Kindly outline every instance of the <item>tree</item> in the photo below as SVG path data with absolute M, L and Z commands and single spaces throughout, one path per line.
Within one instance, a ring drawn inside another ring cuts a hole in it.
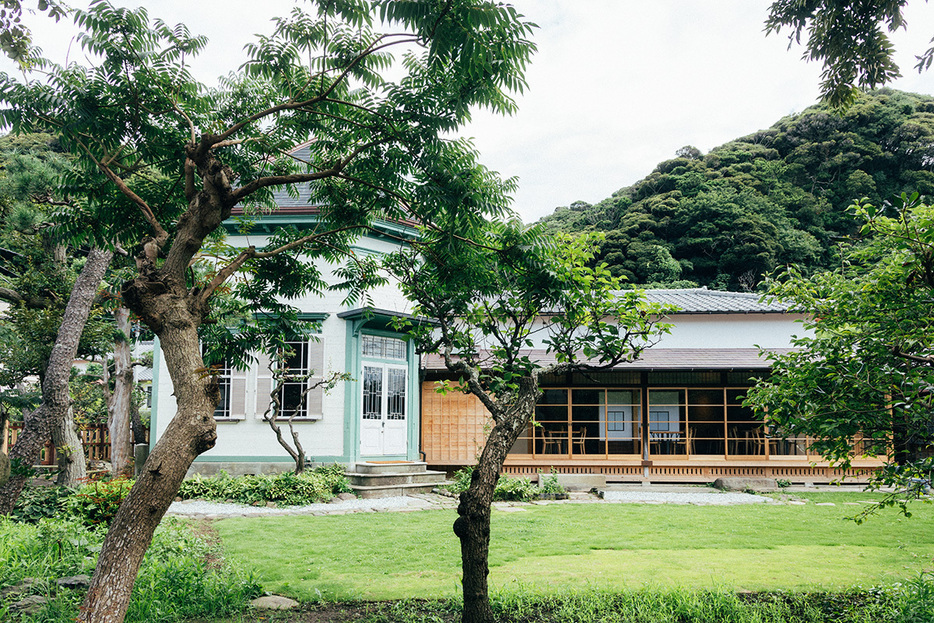
M 766 23 L 766 33 L 779 32 L 786 27 L 790 28 L 789 45 L 800 43 L 802 34 L 807 32 L 804 59 L 822 62 L 824 67 L 821 89 L 822 98 L 834 106 L 846 106 L 854 101 L 861 87 L 871 89 L 882 86 L 901 75 L 898 67 L 894 61 L 894 48 L 886 32 L 893 32 L 908 25 L 901 12 L 908 0 L 875 0 L 856 2 L 849 0 L 777 0 L 772 3 Z M 918 57 L 916 68 L 920 71 L 929 68 L 934 58 L 934 46 Z
M 0 298 L 12 305 L 0 320 L 9 330 L 0 351 L 0 359 L 3 363 L 0 381 L 6 387 L 19 386 L 26 377 L 37 376 L 44 387 L 54 343 L 79 270 L 86 261 L 83 253 L 57 234 L 54 227 L 54 204 L 62 200 L 54 191 L 55 178 L 69 168 L 67 161 L 55 148 L 52 136 L 39 134 L 20 137 L 3 137 L 0 148 L 5 171 L 0 186 L 0 212 L 5 220 L 0 232 L 4 269 L 0 277 Z M 58 451 L 59 484 L 77 485 L 86 474 L 83 446 L 76 430 L 69 399 L 61 403 L 62 411 L 45 407 L 39 412 L 48 417 L 52 440 Z M 81 321 L 85 329 L 76 345 L 76 353 L 86 356 L 101 353 L 110 327 L 97 313 Z M 23 470 L 34 464 L 44 443 L 27 452 L 13 451 Z M 0 507 L 11 509 L 23 480 L 15 478 L 4 491 L 5 495 Z M 63 359 L 59 363 L 67 368 L 51 373 L 67 386 L 62 390 L 66 395 L 72 361 Z M 27 410 L 25 420 L 29 420 L 34 416 Z
M 248 59 L 239 74 L 225 77 L 220 89 L 208 89 L 191 78 L 186 58 L 203 50 L 205 39 L 148 17 L 146 10 L 117 8 L 98 0 L 74 18 L 84 31 L 79 40 L 96 66 L 42 64 L 45 79 L 21 83 L 7 76 L 0 85 L 3 121 L 17 131 L 45 128 L 60 134 L 62 146 L 77 158 L 66 189 L 85 203 L 67 212 L 66 231 L 90 220 L 106 241 L 136 251 L 137 273 L 122 288 L 123 303 L 158 337 L 174 389 L 178 409 L 109 528 L 79 621 L 120 621 L 124 617 L 135 576 L 152 535 L 194 458 L 214 445 L 216 435 L 213 414 L 219 398 L 218 382 L 201 357 L 198 330 L 209 317 L 214 296 L 238 270 L 250 270 L 252 279 L 237 285 L 260 318 L 275 318 L 282 300 L 327 288 L 315 262 L 345 262 L 341 275 L 349 288 L 364 288 L 376 278 L 370 261 L 352 256 L 351 241 L 375 219 L 415 219 L 431 228 L 436 207 L 412 200 L 420 174 L 441 160 L 470 166 L 474 153 L 441 136 L 461 125 L 476 105 L 507 114 L 515 107 L 507 92 L 524 89 L 523 70 L 534 48 L 527 38 L 533 27 L 510 7 L 483 1 L 416 2 L 384 0 L 336 0 L 298 9 L 276 21 L 275 33 L 247 45 Z M 307 232 L 286 226 L 270 236 L 267 247 L 243 249 L 205 273 L 195 269 L 201 249 L 237 205 L 253 211 L 272 203 L 272 190 L 287 186 L 320 207 L 320 225 Z M 386 78 L 393 48 L 402 54 L 398 80 Z M 477 213 L 502 209 L 477 196 L 467 209 Z M 298 144 L 307 143 L 307 157 L 296 158 L 289 152 Z M 373 25 L 378 20 L 395 30 L 380 32 Z
M 276 437 L 277 441 L 295 462 L 294 474 L 301 474 L 306 466 L 306 458 L 294 420 L 307 406 L 309 395 L 320 388 L 326 393 L 335 387 L 339 382 L 352 380 L 350 374 L 333 372 L 323 378 L 312 382 L 313 377 L 317 375 L 323 377 L 322 370 L 310 370 L 303 374 L 294 374 L 294 366 L 288 366 L 289 359 L 295 356 L 294 351 L 285 346 L 271 355 L 269 365 L 273 386 L 269 396 L 269 405 L 262 417 L 269 425 Z M 285 439 L 278 423 L 279 419 L 287 421 L 292 442 Z M 301 388 L 300 394 L 289 401 L 285 391 L 288 386 Z
M 924 492 L 920 484 L 929 483 L 934 471 L 934 421 L 931 416 L 934 405 L 934 339 L 931 301 L 934 294 L 934 207 L 921 203 L 917 195 L 902 196 L 881 209 L 866 202 L 854 203 L 854 210 L 863 223 L 861 238 L 845 245 L 840 269 L 808 277 L 791 267 L 770 282 L 769 295 L 790 302 L 792 311 L 806 314 L 804 325 L 812 334 L 797 338 L 793 344 L 802 350 L 779 356 L 772 355 L 772 374 L 749 392 L 748 402 L 766 412 L 773 434 L 813 437 L 813 448 L 829 460 L 846 467 L 855 452 L 886 457 L 889 465 L 873 478 L 873 486 L 896 485 L 901 490 L 885 499 L 884 505 L 899 504 L 907 514 L 906 502 Z
M 834 110 L 826 104 L 818 104 L 796 115 L 785 117 L 767 129 L 733 140 L 696 159 L 682 149 L 679 157 L 659 163 L 651 175 L 591 206 L 560 210 L 542 221 L 550 231 L 606 231 L 606 239 L 595 261 L 605 261 L 613 272 L 640 284 L 686 280 L 710 287 L 744 288 L 757 286 L 766 273 L 793 262 L 807 271 L 831 268 L 837 264 L 834 239 L 855 233 L 859 225 L 847 208 L 855 197 L 867 197 L 878 206 L 886 198 L 902 192 L 934 193 L 934 175 L 929 164 L 934 156 L 934 98 L 884 89 L 862 95 L 845 111 Z M 646 255 L 652 247 L 666 249 L 682 270 L 655 270 Z
M 42 400 L 37 408 L 25 413 L 23 430 L 9 453 L 10 464 L 14 468 L 10 478 L 0 489 L 0 513 L 9 514 L 35 462 L 50 436 L 54 426 L 65 428 L 71 402 L 68 392 L 68 381 L 80 340 L 99 286 L 112 257 L 112 251 L 93 248 L 73 287 L 61 320 L 42 383 Z M 79 442 L 71 441 L 71 451 L 83 452 Z
M 620 282 L 602 265 L 590 269 L 586 265 L 596 250 L 597 237 L 559 237 L 551 244 L 544 242 L 538 230 L 524 231 L 520 224 L 499 222 L 486 229 L 455 227 L 449 231 L 472 232 L 468 242 L 430 233 L 391 260 L 391 272 L 399 279 L 404 293 L 415 303 L 415 314 L 428 320 L 411 328 L 421 352 L 440 354 L 448 370 L 459 376 L 462 390 L 473 394 L 489 411 L 493 424 L 472 475 L 469 488 L 461 494 L 454 530 L 461 542 L 465 623 L 488 623 L 494 620 L 489 601 L 487 584 L 491 497 L 507 454 L 532 419 L 540 393 L 540 379 L 545 375 L 606 369 L 635 358 L 669 328 L 659 318 L 668 310 L 645 301 L 639 291 L 617 292 Z M 483 188 L 484 173 L 478 170 L 473 177 L 477 188 Z M 457 218 L 454 204 L 452 220 Z
M 24 65 L 28 64 L 31 48 L 31 33 L 21 22 L 23 3 L 19 0 L 1 0 L 0 5 L 3 9 L 0 13 L 0 49 L 10 58 Z M 39 11 L 45 12 L 56 21 L 65 16 L 67 10 L 65 6 L 53 0 L 37 0 L 36 6 Z

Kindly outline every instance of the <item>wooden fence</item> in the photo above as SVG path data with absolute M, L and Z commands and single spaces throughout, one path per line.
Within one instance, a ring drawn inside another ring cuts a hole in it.
M 107 425 L 95 425 L 80 428 L 78 432 L 83 444 L 85 455 L 88 460 L 110 461 L 110 440 Z M 54 446 L 50 439 L 42 450 L 38 465 L 56 465 L 56 454 Z M 22 428 L 22 423 L 10 423 L 8 434 L 8 448 L 14 444 Z

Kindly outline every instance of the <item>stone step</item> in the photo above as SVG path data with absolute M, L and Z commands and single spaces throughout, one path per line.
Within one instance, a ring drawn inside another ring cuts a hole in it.
M 430 484 L 444 482 L 446 477 L 445 472 L 431 471 L 423 471 L 416 473 L 382 473 L 378 474 L 358 473 L 345 473 L 352 486 L 364 486 L 408 484 Z
M 410 495 L 420 493 L 430 493 L 433 489 L 442 484 L 449 484 L 445 482 L 439 483 L 419 483 L 388 485 L 358 486 L 351 486 L 355 494 L 360 498 L 367 499 L 402 496 Z
M 391 473 L 407 473 L 424 472 L 427 468 L 426 462 L 406 461 L 394 461 L 392 462 L 366 462 L 356 463 L 352 473 L 370 474 Z

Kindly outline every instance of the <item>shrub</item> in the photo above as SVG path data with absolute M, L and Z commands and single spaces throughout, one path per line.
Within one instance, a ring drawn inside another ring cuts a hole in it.
M 223 501 L 230 500 L 246 504 L 253 504 L 261 502 L 273 502 L 283 505 L 298 505 L 330 500 L 336 494 L 350 491 L 349 483 L 344 474 L 344 469 L 340 464 L 315 468 L 297 475 L 291 472 L 274 475 L 232 477 L 224 472 L 212 477 L 196 476 L 183 482 L 178 495 L 184 499 L 200 498 Z
M 119 477 L 111 480 L 96 481 L 84 485 L 64 502 L 64 510 L 69 514 L 87 525 L 108 525 L 116 514 L 120 505 L 131 489 L 134 481 L 123 477 Z
M 503 473 L 500 477 L 494 490 L 493 501 L 529 501 L 538 497 L 540 491 L 539 487 L 526 478 L 511 478 Z M 467 466 L 457 471 L 452 478 L 452 483 L 446 487 L 451 492 L 458 494 L 464 491 L 469 487 L 474 466 Z
M 10 516 L 14 521 L 28 523 L 37 523 L 40 519 L 56 517 L 62 513 L 67 500 L 75 491 L 66 487 L 52 485 L 48 486 L 27 486 L 22 491 Z
M 134 588 L 126 621 L 130 623 L 156 623 L 185 620 L 197 617 L 212 618 L 227 616 L 244 610 L 249 600 L 262 592 L 250 575 L 220 560 L 215 546 L 194 532 L 188 523 L 170 517 L 160 525 L 146 554 Z M 19 585 L 26 577 L 36 579 L 25 592 L 10 591 L 0 598 L 0 620 L 16 623 L 68 623 L 75 620 L 84 591 L 57 588 L 54 580 L 67 576 L 92 573 L 104 536 L 103 530 L 86 526 L 72 519 L 42 519 L 35 524 L 14 523 L 0 516 L 0 588 Z M 44 596 L 49 602 L 35 615 L 15 613 L 8 607 L 29 594 Z
M 541 483 L 540 490 L 542 494 L 560 495 L 566 493 L 566 491 L 562 485 L 558 481 L 556 473 L 554 471 Z

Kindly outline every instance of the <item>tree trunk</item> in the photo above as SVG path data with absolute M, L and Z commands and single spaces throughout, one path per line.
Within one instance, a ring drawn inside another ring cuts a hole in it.
M 537 379 L 526 377 L 520 380 L 515 399 L 496 421 L 485 444 L 479 460 L 472 474 L 470 487 L 461 494 L 458 509 L 458 518 L 454 524 L 454 532 L 461 541 L 462 566 L 463 608 L 462 623 L 495 623 L 490 603 L 488 590 L 490 527 L 491 504 L 495 487 L 506 455 L 530 420 L 538 397 Z
M 87 466 L 82 441 L 76 429 L 72 407 L 69 404 L 64 418 L 52 422 L 51 429 L 52 442 L 55 447 L 59 472 L 56 480 L 57 484 L 72 487 L 78 487 L 87 478 Z
M 213 446 L 216 440 L 216 428 L 213 415 L 220 396 L 216 378 L 204 372 L 197 332 L 200 316 L 188 309 L 187 296 L 163 296 L 156 300 L 162 330 L 159 334 L 163 354 L 173 383 L 178 411 L 153 449 L 139 477 L 113 520 L 99 556 L 98 563 L 78 619 L 84 623 L 117 623 L 123 621 L 140 564 L 152 538 L 153 533 L 173 500 L 188 469 L 195 458 Z
M 115 370 L 114 375 L 114 389 L 108 400 L 108 426 L 110 435 L 112 472 L 116 475 L 128 475 L 132 458 L 131 415 L 132 392 L 134 385 L 134 374 L 131 356 L 129 309 L 121 306 L 114 313 L 118 337 L 115 341 L 113 354 Z
M 135 401 L 131 401 L 130 410 L 133 445 L 149 443 L 146 434 L 147 430 L 142 421 L 137 403 Z
M 0 488 L 0 514 L 10 514 L 26 482 L 28 470 L 36 461 L 50 435 L 52 423 L 64 418 L 70 405 L 70 398 L 68 394 L 68 381 L 77 351 L 79 341 L 88 317 L 100 283 L 112 258 L 112 251 L 95 248 L 90 251 L 86 262 L 73 287 L 49 360 L 42 386 L 42 401 L 38 408 L 24 417 L 24 427 L 9 454 L 10 461 L 14 471 L 5 485 Z

